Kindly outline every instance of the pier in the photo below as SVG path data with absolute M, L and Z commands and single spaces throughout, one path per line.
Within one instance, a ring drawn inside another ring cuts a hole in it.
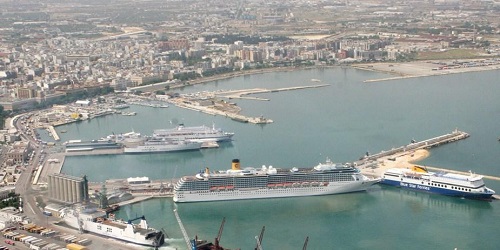
M 170 103 L 178 107 L 201 112 L 212 115 L 218 115 L 230 118 L 234 120 L 246 123 L 263 124 L 272 123 L 273 120 L 261 117 L 252 117 L 246 116 L 236 113 L 229 111 L 217 109 L 213 107 L 203 106 L 197 105 L 185 100 L 182 98 L 176 98 L 176 101 L 171 100 Z
M 176 208 L 175 210 L 174 208 L 174 214 L 181 230 L 182 234 L 188 248 L 189 250 L 192 246 L 190 239 L 186 231 L 179 215 Z
M 375 161 L 380 159 L 384 157 L 388 157 L 391 159 L 399 154 L 406 154 L 419 149 L 427 149 L 452 142 L 468 138 L 469 134 L 455 129 L 452 133 L 440 136 L 422 141 L 418 142 L 414 141 L 407 145 L 396 148 L 386 151 L 382 151 L 376 154 L 368 154 L 364 156 L 358 161 L 354 162 L 358 166 L 365 164 L 370 161 Z
M 60 139 L 60 138 L 57 133 L 54 127 L 55 126 L 48 126 L 47 128 L 51 134 L 53 136 L 54 140 L 59 141 Z
M 230 118 L 238 122 L 258 124 L 265 124 L 272 123 L 273 120 L 262 116 L 258 117 L 251 117 L 240 114 L 241 109 L 236 104 L 217 99 L 216 97 L 220 97 L 230 99 L 244 99 L 251 100 L 270 101 L 267 98 L 251 97 L 246 96 L 251 94 L 268 93 L 305 89 L 312 88 L 317 88 L 329 86 L 329 84 L 302 86 L 273 89 L 258 88 L 252 89 L 235 90 L 229 91 L 204 93 L 188 94 L 175 98 L 168 99 L 170 103 L 178 107 L 213 115 L 218 115 Z
M 268 93 L 286 91 L 297 90 L 311 88 L 317 88 L 329 86 L 329 84 L 323 84 L 321 85 L 300 86 L 296 87 L 290 87 L 274 89 L 257 88 L 253 89 L 237 90 L 221 92 L 216 92 L 216 96 L 224 97 L 230 99 L 246 99 L 257 100 L 268 101 L 270 100 L 265 98 L 251 97 L 244 97 L 247 95 L 253 94 Z
M 471 174 L 468 172 L 452 170 L 442 168 L 418 165 L 413 163 L 413 162 L 421 160 L 427 157 L 429 153 L 427 149 L 449 143 L 468 138 L 470 134 L 456 130 L 451 133 L 440 136 L 419 142 L 413 142 L 407 145 L 396 148 L 386 151 L 382 151 L 374 155 L 367 154 L 359 160 L 352 163 L 357 166 L 364 175 L 374 177 L 381 177 L 386 170 L 390 168 L 409 168 L 413 166 L 418 166 L 435 171 L 440 171 L 465 175 Z M 500 177 L 485 175 L 481 175 L 486 179 L 500 181 Z

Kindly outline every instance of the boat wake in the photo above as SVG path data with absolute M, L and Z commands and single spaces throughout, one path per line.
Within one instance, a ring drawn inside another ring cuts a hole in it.
M 185 249 L 186 247 L 186 243 L 183 238 L 166 238 L 165 240 L 165 244 L 158 249 L 164 250 L 168 250 Z

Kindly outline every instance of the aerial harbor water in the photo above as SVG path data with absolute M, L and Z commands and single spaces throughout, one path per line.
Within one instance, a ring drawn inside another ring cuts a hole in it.
M 266 117 L 274 120 L 272 124 L 260 125 L 240 123 L 231 119 L 173 107 L 161 109 L 132 105 L 126 112 L 137 112 L 136 116 L 111 115 L 77 123 L 57 127 L 62 142 L 73 139 L 92 140 L 111 134 L 134 131 L 146 134 L 155 129 L 172 127 L 180 123 L 190 126 L 215 124 L 227 131 L 234 132 L 233 142 L 220 144 L 220 148 L 197 151 L 160 154 L 130 155 L 80 156 L 67 157 L 62 172 L 76 176 L 87 174 L 89 181 L 102 181 L 106 179 L 145 176 L 155 179 L 170 179 L 193 174 L 206 167 L 216 170 L 229 169 L 232 159 L 240 158 L 242 167 L 268 165 L 276 167 L 311 167 L 328 157 L 337 162 L 348 162 L 356 160 L 368 151 L 373 153 L 407 144 L 412 140 L 421 140 L 448 133 L 457 128 L 470 134 L 470 138 L 431 149 L 431 156 L 418 164 L 465 171 L 471 170 L 480 174 L 500 176 L 500 144 L 497 139 L 500 134 L 500 86 L 498 82 L 500 70 L 379 82 L 363 83 L 366 79 L 385 78 L 385 74 L 340 67 L 327 69 L 315 69 L 291 72 L 278 72 L 240 77 L 184 88 L 183 92 L 213 91 L 219 89 L 232 90 L 250 88 L 265 88 L 272 89 L 315 84 L 310 79 L 318 79 L 328 87 L 254 95 L 271 101 L 245 100 L 234 100 L 245 115 Z M 180 239 L 170 243 L 181 250 L 186 247 L 172 210 L 177 208 L 188 234 L 212 240 L 217 234 L 222 217 L 227 217 L 221 241 L 222 245 L 229 248 L 254 249 L 261 226 L 267 226 L 262 244 L 265 249 L 300 249 L 309 235 L 308 249 L 386 249 L 390 248 L 419 249 L 495 249 L 500 223 L 500 201 L 488 202 L 460 199 L 375 185 L 366 192 L 316 197 L 177 204 L 170 199 L 154 199 L 123 207 L 116 216 L 124 218 L 144 214 L 153 227 L 165 229 L 169 236 Z M 487 186 L 500 193 L 500 181 L 485 180 Z M 50 140 L 47 134 L 42 134 L 42 139 Z

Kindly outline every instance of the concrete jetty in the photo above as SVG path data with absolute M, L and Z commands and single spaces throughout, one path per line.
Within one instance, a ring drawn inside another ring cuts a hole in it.
M 417 142 L 418 141 L 414 141 L 407 145 L 392 149 L 387 151 L 382 151 L 378 153 L 374 154 L 368 154 L 364 156 L 354 163 L 360 165 L 366 164 L 366 162 L 378 160 L 384 157 L 391 159 L 398 156 L 398 154 L 403 154 L 414 151 L 420 149 L 426 149 L 438 146 L 444 144 L 464 139 L 469 137 L 469 134 L 455 129 L 452 133 Z
M 53 136 L 54 140 L 59 141 L 60 139 L 60 138 L 57 133 L 54 127 L 55 126 L 48 126 L 47 128 L 51 134 Z
M 268 93 L 286 91 L 297 90 L 311 88 L 317 88 L 329 86 L 329 84 L 322 84 L 320 85 L 314 85 L 304 86 L 290 87 L 274 89 L 257 88 L 251 89 L 238 90 L 219 92 L 216 93 L 217 96 L 224 97 L 230 99 L 244 99 L 259 100 L 268 101 L 270 100 L 265 98 L 251 97 L 246 97 L 246 95 L 264 93 Z
M 273 120 L 261 117 L 251 117 L 242 115 L 237 113 L 233 113 L 228 111 L 225 111 L 209 107 L 197 105 L 191 103 L 187 103 L 181 99 L 179 100 L 170 100 L 170 103 L 178 107 L 201 112 L 212 115 L 219 115 L 230 118 L 236 121 L 247 123 L 262 124 L 272 123 Z
M 236 121 L 247 123 L 264 124 L 272 123 L 274 121 L 263 116 L 257 117 L 251 117 L 240 114 L 241 109 L 234 104 L 229 103 L 225 101 L 220 102 L 214 97 L 221 97 L 231 99 L 244 99 L 265 101 L 269 101 L 269 99 L 256 97 L 251 97 L 245 96 L 250 94 L 267 93 L 304 89 L 311 88 L 316 88 L 329 86 L 329 84 L 323 84 L 319 85 L 315 85 L 291 87 L 272 89 L 259 88 L 216 92 L 205 93 L 204 98 L 194 97 L 186 95 L 176 98 L 170 98 L 168 102 L 178 107 L 201 112 L 213 115 L 219 115 L 230 118 Z M 211 100 L 212 105 L 207 105 L 207 100 Z
M 424 166 L 413 163 L 414 162 L 424 159 L 429 155 L 429 151 L 427 149 L 448 143 L 464 139 L 470 136 L 466 133 L 461 131 L 456 130 L 451 133 L 426 140 L 418 142 L 413 142 L 407 145 L 397 148 L 371 155 L 366 155 L 357 161 L 353 162 L 361 171 L 365 175 L 373 177 L 381 177 L 386 170 L 390 168 L 409 168 L 413 166 L 419 166 L 424 167 L 430 170 L 461 174 L 466 175 L 471 174 L 468 172 L 458 171 L 435 167 Z M 500 181 L 500 177 L 485 175 L 481 175 L 486 179 Z

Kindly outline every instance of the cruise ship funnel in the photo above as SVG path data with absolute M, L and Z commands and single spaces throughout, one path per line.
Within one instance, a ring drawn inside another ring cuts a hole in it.
M 233 159 L 232 162 L 232 170 L 241 170 L 240 165 L 240 160 L 238 159 Z

